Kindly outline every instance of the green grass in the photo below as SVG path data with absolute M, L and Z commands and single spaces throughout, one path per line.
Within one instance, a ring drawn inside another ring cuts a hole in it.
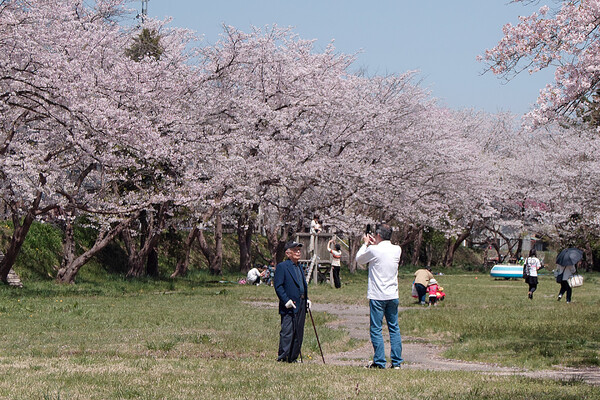
M 280 319 L 275 309 L 252 306 L 249 301 L 276 302 L 273 288 L 220 283 L 208 274 L 195 271 L 189 278 L 176 280 L 133 280 L 90 276 L 77 285 L 61 286 L 46 282 L 27 283 L 24 289 L 0 287 L 0 398 L 21 399 L 309 399 L 324 398 L 391 399 L 395 398 L 502 399 L 569 399 L 598 398 L 599 388 L 578 381 L 564 382 L 530 379 L 518 376 L 496 376 L 463 371 L 437 372 L 406 369 L 399 371 L 372 371 L 354 367 L 322 365 L 311 324 L 306 325 L 304 359 L 316 361 L 298 365 L 275 363 Z M 587 276 L 584 286 L 575 290 L 572 304 L 555 301 L 558 286 L 550 276 L 543 276 L 533 301 L 527 300 L 527 286 L 521 281 L 496 281 L 486 275 L 443 275 L 438 280 L 447 293 L 447 299 L 438 307 L 426 309 L 416 305 L 410 295 L 411 273 L 401 275 L 401 306 L 411 308 L 400 315 L 400 325 L 405 341 L 418 338 L 447 346 L 446 357 L 537 369 L 558 366 L 597 366 L 600 353 L 598 275 Z M 343 288 L 337 291 L 326 285 L 310 286 L 311 299 L 317 303 L 366 304 L 366 274 L 362 272 L 353 276 L 342 274 Z M 313 312 L 325 354 L 349 350 L 358 344 L 343 330 L 329 329 L 324 324 L 334 316 Z M 239 276 L 229 275 L 222 280 L 234 282 Z

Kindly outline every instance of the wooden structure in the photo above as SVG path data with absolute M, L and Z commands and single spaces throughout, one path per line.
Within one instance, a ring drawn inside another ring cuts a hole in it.
M 320 233 L 316 235 L 312 235 L 309 233 L 296 233 L 296 241 L 303 244 L 300 262 L 306 270 L 306 279 L 308 284 L 312 279 L 315 285 L 320 281 L 325 281 L 329 278 L 330 285 L 334 286 L 333 275 L 333 270 L 331 267 L 331 259 L 327 247 L 328 242 L 333 238 L 342 246 L 342 261 L 348 262 L 349 258 L 348 245 L 332 233 Z M 313 246 L 314 250 L 311 252 L 311 236 L 313 236 Z

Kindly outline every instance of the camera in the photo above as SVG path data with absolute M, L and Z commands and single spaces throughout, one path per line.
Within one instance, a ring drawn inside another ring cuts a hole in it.
M 366 234 L 368 235 L 372 233 L 372 231 L 371 224 L 367 224 L 366 226 L 365 233 Z

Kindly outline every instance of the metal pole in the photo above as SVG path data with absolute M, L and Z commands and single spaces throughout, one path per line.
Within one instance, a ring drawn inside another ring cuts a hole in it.
M 319 339 L 314 321 L 310 308 L 308 308 L 309 313 L 314 330 L 315 334 L 318 344 L 319 348 L 322 358 L 323 363 L 325 364 L 325 361 L 323 353 Z

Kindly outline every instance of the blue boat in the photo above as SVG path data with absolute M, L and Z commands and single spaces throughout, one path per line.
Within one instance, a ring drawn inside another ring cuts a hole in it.
M 514 278 L 523 278 L 523 265 L 515 264 L 498 264 L 493 266 L 490 272 L 490 276 L 497 278 L 503 278 L 507 279 Z

